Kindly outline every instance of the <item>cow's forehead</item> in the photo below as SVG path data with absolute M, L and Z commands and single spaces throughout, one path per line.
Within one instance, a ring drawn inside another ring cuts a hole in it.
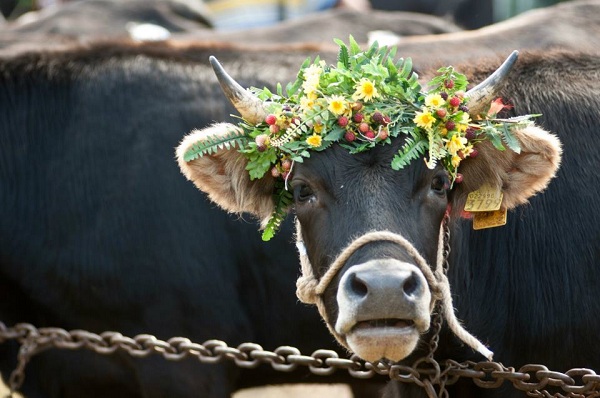
M 318 179 L 322 184 L 353 185 L 357 182 L 377 182 L 381 184 L 388 184 L 401 182 L 416 183 L 426 175 L 435 173 L 442 169 L 439 167 L 433 170 L 428 169 L 423 162 L 412 162 L 402 170 L 394 170 L 391 166 L 391 161 L 404 141 L 404 137 L 398 137 L 393 139 L 391 144 L 377 146 L 368 151 L 356 154 L 352 154 L 347 150 L 336 144 L 324 151 L 311 153 L 311 157 L 296 165 L 294 171 L 293 178 L 303 178 Z

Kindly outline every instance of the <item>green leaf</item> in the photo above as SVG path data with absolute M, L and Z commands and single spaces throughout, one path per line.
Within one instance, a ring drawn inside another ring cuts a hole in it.
M 391 166 L 393 170 L 399 170 L 410 164 L 411 161 L 422 157 L 425 153 L 428 147 L 428 142 L 424 140 L 420 139 L 415 139 L 408 137 L 403 147 L 399 150 L 397 155 L 393 158 Z
M 503 133 L 503 138 L 508 147 L 516 153 L 519 154 L 521 153 L 521 149 L 519 141 L 516 139 L 512 132 L 512 129 L 506 124 L 502 124 Z
M 487 126 L 482 129 L 495 148 L 504 152 L 505 148 L 503 145 L 502 142 L 501 134 L 492 126 Z
M 349 68 L 350 66 L 349 56 L 347 47 L 343 42 L 339 41 L 338 45 L 340 46 L 340 49 L 338 53 L 338 62 L 341 66 L 345 68 Z
M 271 239 L 279 229 L 286 217 L 289 209 L 293 203 L 293 196 L 291 192 L 285 189 L 285 181 L 278 180 L 275 185 L 275 192 L 274 196 L 275 208 L 262 234 L 262 240 L 267 241 Z
M 410 58 L 406 58 L 403 63 L 402 70 L 399 75 L 400 75 L 400 77 L 404 79 L 408 79 L 412 72 L 412 59 Z
M 349 37 L 349 41 L 351 53 L 353 56 L 358 54 L 361 52 L 361 48 L 360 47 L 351 34 Z
M 223 149 L 227 143 L 229 149 L 232 145 L 236 145 L 240 148 L 244 148 L 248 144 L 249 139 L 237 130 L 229 130 L 226 134 L 217 136 L 207 136 L 202 140 L 192 145 L 184 154 L 184 160 L 187 162 L 191 161 L 203 156 L 216 153 L 219 149 Z

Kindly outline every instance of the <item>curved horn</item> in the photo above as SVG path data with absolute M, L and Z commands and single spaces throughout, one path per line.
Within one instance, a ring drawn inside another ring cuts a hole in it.
M 261 100 L 242 87 L 227 73 L 219 62 L 214 56 L 210 56 L 209 60 L 222 89 L 229 100 L 245 120 L 252 124 L 257 124 L 264 121 L 267 113 Z
M 469 109 L 469 113 L 473 115 L 478 115 L 486 110 L 486 107 L 494 100 L 502 82 L 504 82 L 518 57 L 518 51 L 514 50 L 499 68 L 487 78 L 469 91 L 465 95 L 468 99 L 467 106 Z

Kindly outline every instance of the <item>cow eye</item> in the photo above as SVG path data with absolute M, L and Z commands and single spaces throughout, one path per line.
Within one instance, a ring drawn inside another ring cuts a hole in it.
M 301 183 L 294 187 L 294 198 L 296 202 L 307 202 L 312 201 L 316 198 L 315 197 L 314 193 L 310 186 L 307 185 L 307 184 Z
M 447 177 L 442 175 L 438 175 L 433 178 L 433 179 L 431 183 L 431 189 L 436 193 L 443 196 L 450 187 L 450 183 Z

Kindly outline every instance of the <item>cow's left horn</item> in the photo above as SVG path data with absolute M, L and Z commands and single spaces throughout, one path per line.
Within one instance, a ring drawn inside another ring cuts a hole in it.
M 239 84 L 227 73 L 219 62 L 214 56 L 210 56 L 209 60 L 211 64 L 222 89 L 229 100 L 245 120 L 252 124 L 257 124 L 265 120 L 266 114 L 263 102 L 258 98 L 245 89 Z
M 499 68 L 487 78 L 479 84 L 468 91 L 465 95 L 468 99 L 468 105 L 470 115 L 478 115 L 486 110 L 487 108 L 495 98 L 500 87 L 507 77 L 511 69 L 518 57 L 518 51 L 514 50 Z

